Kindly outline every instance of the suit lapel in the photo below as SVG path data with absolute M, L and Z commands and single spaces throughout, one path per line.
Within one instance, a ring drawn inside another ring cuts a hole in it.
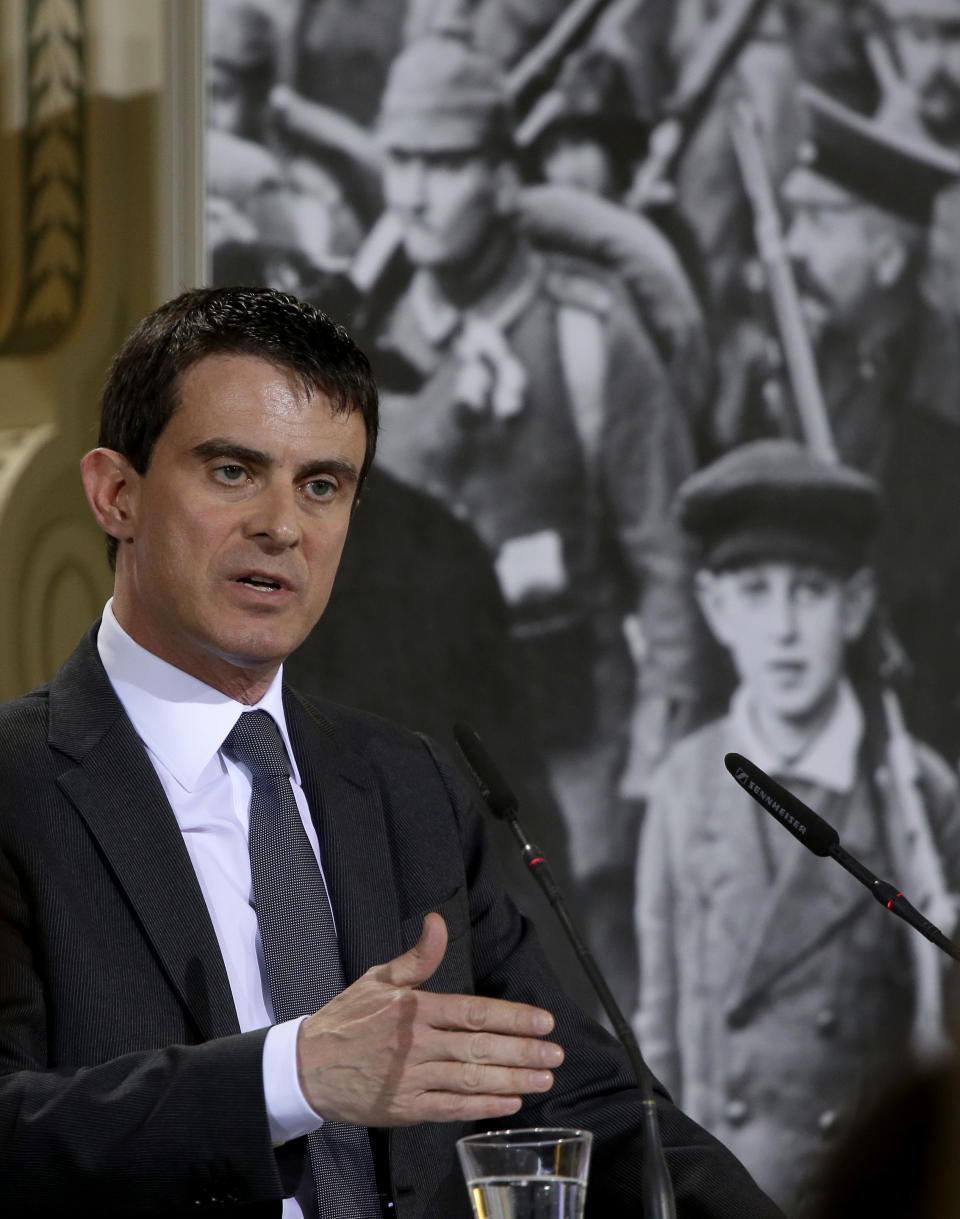
M 51 684 L 49 744 L 78 763 L 62 772 L 58 784 L 84 820 L 140 924 L 175 992 L 193 1017 L 204 1040 L 240 1031 L 223 961 L 206 905 L 178 826 L 155 771 L 108 680 L 97 655 L 94 627 Z
M 377 780 L 372 768 L 359 756 L 344 749 L 335 741 L 332 721 L 288 690 L 284 691 L 288 726 L 302 781 L 317 830 L 326 882 L 334 912 L 346 982 L 350 983 L 372 966 L 390 959 L 400 951 L 397 898 L 391 856 Z

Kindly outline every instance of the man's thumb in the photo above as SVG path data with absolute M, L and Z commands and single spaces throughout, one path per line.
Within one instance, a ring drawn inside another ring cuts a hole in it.
M 432 912 L 425 916 L 420 939 L 411 949 L 382 966 L 387 983 L 396 986 L 413 988 L 428 980 L 440 965 L 447 947 L 448 935 L 445 922 L 439 914 Z

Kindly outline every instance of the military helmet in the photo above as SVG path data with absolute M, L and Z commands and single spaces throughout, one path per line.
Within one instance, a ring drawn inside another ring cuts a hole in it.
M 495 60 L 471 46 L 464 30 L 448 24 L 411 43 L 394 61 L 386 83 L 377 124 L 380 140 L 387 149 L 429 152 L 478 150 L 507 137 L 511 129 L 510 108 L 502 72 Z

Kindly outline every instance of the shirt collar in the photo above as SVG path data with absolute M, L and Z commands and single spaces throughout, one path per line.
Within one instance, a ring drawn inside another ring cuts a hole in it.
M 746 754 L 762 769 L 775 776 L 808 782 L 841 794 L 849 794 L 856 784 L 860 748 L 864 730 L 863 712 L 849 682 L 845 680 L 840 685 L 834 707 L 827 721 L 800 756 L 786 759 L 777 755 L 757 731 L 748 691 L 742 685 L 736 690 L 731 703 L 730 718 L 736 740 Z
M 209 686 L 144 649 L 123 630 L 112 611 L 112 598 L 105 606 L 97 639 L 98 651 L 108 678 L 141 740 L 186 791 L 192 791 L 224 772 L 224 764 L 218 750 L 244 710 L 265 709 L 275 720 L 287 750 L 294 782 L 301 782 L 290 740 L 282 702 L 282 666 L 256 707 L 248 707 Z

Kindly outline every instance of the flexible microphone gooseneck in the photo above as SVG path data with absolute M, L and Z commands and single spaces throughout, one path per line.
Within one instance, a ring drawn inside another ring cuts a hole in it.
M 795 837 L 818 856 L 830 856 L 864 885 L 883 906 L 902 919 L 953 959 L 960 962 L 960 950 L 889 882 L 879 878 L 841 846 L 837 830 L 789 791 L 770 777 L 751 761 L 737 753 L 728 753 L 723 760 L 730 776 Z
M 485 801 L 493 815 L 506 822 L 520 846 L 523 862 L 540 886 L 557 916 L 609 1019 L 631 1062 L 641 1095 L 641 1114 L 644 1137 L 642 1159 L 642 1212 L 644 1219 L 677 1219 L 673 1189 L 666 1165 L 657 1115 L 652 1073 L 643 1058 L 633 1032 L 618 1006 L 594 958 L 570 916 L 543 853 L 529 841 L 518 819 L 518 800 L 500 773 L 475 731 L 462 724 L 455 724 L 454 736 Z

